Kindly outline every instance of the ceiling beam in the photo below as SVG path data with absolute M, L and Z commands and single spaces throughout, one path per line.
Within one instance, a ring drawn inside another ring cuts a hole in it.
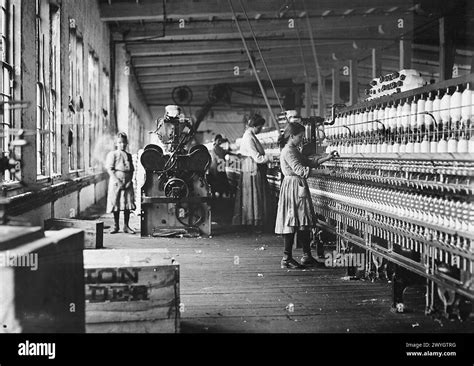
M 170 67 L 140 68 L 136 69 L 136 74 L 138 78 L 143 78 L 151 76 L 170 75 L 174 75 L 197 74 L 211 72 L 226 72 L 232 74 L 237 71 L 241 73 L 250 68 L 248 61 L 242 61 L 240 62 L 235 62 L 231 64 L 221 63 L 218 62 L 212 65 L 196 66 L 186 66 Z M 270 70 L 298 68 L 302 68 L 302 60 L 288 57 L 280 60 L 282 62 L 274 63 L 271 60 L 278 60 L 274 58 L 266 58 L 267 66 Z M 257 68 L 264 72 L 264 70 L 257 61 Z M 309 58 L 305 61 L 310 62 Z M 234 69 L 238 66 L 238 70 Z
M 113 2 L 109 3 L 103 2 L 100 5 L 100 16 L 102 21 L 110 22 L 127 21 L 154 20 L 163 20 L 163 5 L 162 1 L 140 0 L 142 1 L 129 1 Z
M 190 75 L 195 76 L 195 80 L 200 77 L 205 78 L 211 76 L 217 76 L 227 78 L 233 78 L 234 76 L 231 70 L 206 70 L 208 71 L 194 72 L 190 71 L 185 73 L 164 73 L 148 75 L 140 75 L 138 76 L 140 83 L 146 84 L 161 83 L 172 77 L 174 82 L 179 82 L 189 80 Z M 293 64 L 273 65 L 269 70 L 272 79 L 279 79 L 283 77 L 288 77 L 292 78 L 304 76 L 302 65 L 298 63 Z M 254 75 L 250 73 L 250 69 L 240 69 L 241 76 Z M 308 75 L 310 81 L 314 81 L 317 73 L 313 71 Z M 323 74 L 329 74 L 331 71 L 330 66 L 321 70 Z M 259 76 L 267 80 L 268 78 L 263 70 L 260 69 Z
M 177 78 L 173 77 L 150 81 L 151 82 L 142 82 L 141 85 L 143 90 L 153 89 L 165 85 L 169 86 L 188 85 L 207 85 L 211 83 L 213 84 L 238 82 L 255 80 L 253 79 L 255 78 L 249 75 L 244 75 L 232 77 L 227 74 L 218 74 L 212 75 L 199 77 L 195 77 Z
M 166 75 L 152 76 L 138 76 L 139 82 L 142 87 L 145 87 L 150 84 L 157 84 L 165 82 L 179 82 L 187 80 L 193 81 L 215 79 L 224 79 L 230 82 L 247 77 L 253 78 L 255 77 L 252 69 L 242 69 L 238 75 L 234 75 L 233 70 L 229 69 L 230 70 L 214 70 L 198 72 L 191 72 L 183 74 L 177 73 L 178 74 L 171 73 Z M 300 63 L 296 63 L 292 64 L 287 64 L 275 65 L 269 70 L 272 78 L 291 77 L 299 77 L 304 75 L 303 70 Z M 269 79 L 263 69 L 257 69 L 261 72 L 257 73 L 261 79 Z
M 133 64 L 137 69 L 142 68 L 149 68 L 158 67 L 171 68 L 176 66 L 211 65 L 223 63 L 228 64 L 244 62 L 248 63 L 248 57 L 240 52 L 232 53 L 218 54 L 214 53 L 211 57 L 207 54 L 182 54 L 170 56 L 160 56 L 138 57 L 133 57 Z M 288 45 L 287 47 L 271 50 L 262 50 L 265 61 L 282 59 L 287 60 L 297 60 L 301 62 L 301 58 L 300 53 L 288 52 Z M 261 59 L 258 53 L 254 51 L 254 55 L 257 63 L 261 62 Z M 311 56 L 307 51 L 305 54 L 305 60 L 309 60 Z
M 193 74 L 209 72 L 223 72 L 234 73 L 235 69 L 233 68 L 238 67 L 238 72 L 243 71 L 248 67 L 248 61 L 242 60 L 244 61 L 234 62 L 229 64 L 216 62 L 215 64 L 200 66 L 185 66 L 145 68 L 137 68 L 136 71 L 137 77 L 142 78 L 153 76 L 179 75 Z
M 127 48 L 132 57 L 139 57 L 160 56 L 180 54 L 198 54 L 227 53 L 236 52 L 243 53 L 244 49 L 241 39 L 233 41 L 200 41 L 182 42 L 178 43 L 174 42 L 132 45 L 128 45 Z M 282 39 L 278 40 L 260 40 L 259 44 L 262 51 L 267 51 L 271 49 L 290 48 L 297 48 L 298 44 L 297 39 Z M 353 43 L 344 39 L 339 41 L 321 41 L 315 43 L 317 47 L 328 47 L 343 46 Z M 310 42 L 303 42 L 302 47 L 310 47 Z
M 378 32 L 378 28 L 356 27 L 348 27 L 346 29 L 334 30 L 327 28 L 319 32 L 312 38 L 317 41 L 338 40 L 395 40 L 403 33 L 386 31 L 382 37 Z M 158 36 L 154 33 L 147 36 L 139 37 L 135 37 L 132 39 L 126 39 L 117 43 L 126 43 L 127 45 L 142 44 L 147 44 L 171 42 L 206 41 L 220 41 L 224 40 L 231 41 L 236 41 L 241 40 L 240 34 L 233 32 L 218 32 L 206 34 L 186 34 L 171 36 Z M 286 40 L 297 41 L 297 36 L 294 31 L 286 30 L 273 30 L 271 31 L 264 31 L 256 32 L 255 35 L 258 41 L 282 39 Z M 300 40 L 310 40 L 309 33 L 305 31 L 301 31 L 300 36 Z M 244 31 L 243 35 L 247 42 L 253 42 L 252 34 Z
M 214 65 L 219 64 L 232 64 L 248 62 L 247 56 L 243 55 L 241 57 L 237 57 L 230 55 L 223 55 L 210 58 L 204 55 L 197 55 L 193 57 L 180 57 L 158 56 L 146 58 L 137 58 L 133 60 L 133 65 L 136 70 L 151 68 L 166 68 L 198 66 Z
M 224 83 L 229 85 L 234 88 L 251 87 L 258 88 L 255 78 L 249 77 L 244 78 L 225 79 L 219 78 L 216 79 L 212 78 L 206 80 L 182 80 L 163 83 L 149 84 L 143 87 L 144 95 L 152 94 L 166 90 L 171 93 L 174 88 L 180 86 L 187 86 L 193 89 L 197 87 L 202 88 Z M 282 87 L 304 87 L 303 77 L 295 78 L 289 78 L 285 75 L 285 79 L 280 79 L 274 78 L 273 81 L 277 89 L 277 90 Z M 371 78 L 367 76 L 361 75 L 359 79 L 359 83 L 362 90 L 370 82 Z M 272 90 L 269 81 L 264 79 L 262 82 L 267 90 Z M 348 78 L 344 76 L 341 76 L 341 82 L 348 82 Z M 311 80 L 313 85 L 316 85 L 316 77 Z
M 180 53 L 170 56 L 168 52 L 162 56 L 154 55 L 156 51 L 142 51 L 154 54 L 148 57 L 144 55 L 137 57 L 137 53 L 132 53 L 133 64 L 137 66 L 137 69 L 144 68 L 167 67 L 172 68 L 176 65 L 210 65 L 219 64 L 222 57 L 224 63 L 232 67 L 244 63 L 248 63 L 247 58 L 238 51 L 230 49 L 203 50 L 188 50 L 187 53 Z M 300 63 L 303 66 L 301 58 L 299 56 L 300 52 L 297 45 L 283 44 L 270 51 L 266 50 L 262 50 L 265 61 L 274 60 L 275 63 L 281 63 L 280 59 L 293 60 Z M 369 43 L 366 48 L 354 49 L 351 43 L 340 44 L 338 49 L 342 50 L 337 56 L 339 60 L 351 58 L 358 58 L 362 59 L 369 55 L 373 47 Z M 319 46 L 318 50 L 323 66 L 334 64 L 332 46 Z M 306 51 L 305 60 L 309 65 L 311 61 L 310 56 Z M 374 46 L 381 43 L 374 42 Z M 261 61 L 257 56 L 257 63 Z M 297 55 L 292 58 L 291 55 Z
M 260 97 L 261 93 L 256 82 L 250 82 L 248 83 L 232 84 L 232 94 L 245 95 L 249 94 L 255 97 Z M 192 92 L 196 95 L 208 94 L 209 90 L 212 88 L 212 84 L 210 85 L 197 85 L 191 88 Z M 165 90 L 162 89 L 158 90 L 152 91 L 147 92 L 147 97 L 158 97 L 171 95 L 171 90 Z M 277 88 L 284 88 L 288 87 L 288 83 L 282 83 L 281 80 L 276 80 Z M 270 95 L 268 98 L 271 99 L 274 97 Z
M 159 21 L 164 21 L 162 1 L 150 0 L 142 0 L 138 1 L 134 0 L 114 2 L 100 0 L 100 15 L 102 20 L 110 22 L 151 19 Z M 166 12 L 167 18 L 178 19 L 200 18 L 207 19 L 211 17 L 232 19 L 233 15 L 227 1 L 215 0 L 195 1 L 175 0 L 166 4 Z M 250 18 L 254 18 L 267 15 L 276 16 L 281 6 L 281 0 L 261 0 L 257 1 L 249 0 L 243 0 L 243 4 Z M 407 2 L 403 0 L 393 0 L 385 1 L 381 5 L 380 0 L 352 0 L 350 6 L 354 12 L 363 11 L 373 7 L 386 11 L 394 7 L 410 8 L 413 4 Z M 334 13 L 344 12 L 347 8 L 347 0 L 320 0 L 307 2 L 307 11 L 313 14 L 320 15 L 328 9 L 332 9 Z M 289 10 L 287 16 L 293 13 Z M 236 11 L 241 12 L 240 6 Z
M 178 21 L 174 21 L 166 23 L 166 37 L 162 37 L 163 27 L 162 23 L 153 22 L 139 23 L 119 23 L 119 27 L 111 27 L 113 31 L 123 33 L 125 43 L 155 36 L 157 40 L 168 39 L 180 39 L 178 37 L 183 37 L 190 36 L 203 38 L 224 35 L 235 35 L 239 36 L 235 22 L 231 20 L 219 22 L 190 22 L 182 27 Z M 369 16 L 359 15 L 348 18 L 336 17 L 338 18 L 323 18 L 319 17 L 310 19 L 311 24 L 315 38 L 334 32 L 345 32 L 345 37 L 371 37 L 369 36 L 382 37 L 378 31 L 378 26 L 383 24 L 385 33 L 384 37 L 390 37 L 410 30 L 406 27 L 399 29 L 396 17 L 389 19 L 382 15 L 373 15 Z M 295 36 L 295 29 L 288 28 L 288 19 L 270 19 L 264 18 L 257 21 L 252 19 L 250 22 L 253 30 L 259 38 L 264 36 L 269 32 L 277 32 Z M 299 28 L 302 36 L 307 38 L 308 34 L 308 29 L 304 22 Z M 251 37 L 246 22 L 243 26 L 244 33 L 247 37 Z M 359 34 L 352 34 L 352 32 L 358 32 Z M 427 18 L 423 16 L 423 22 Z M 351 32 L 346 31 L 351 28 Z
M 246 87 L 254 87 L 259 88 L 254 78 L 247 78 L 245 79 L 234 79 L 230 81 L 227 79 L 208 80 L 188 81 L 181 84 L 177 82 L 162 83 L 151 85 L 146 85 L 146 93 L 150 93 L 158 90 L 167 89 L 171 91 L 173 87 L 185 85 L 195 87 L 195 86 L 208 87 L 222 83 L 227 83 L 233 87 L 237 87 L 241 88 Z M 284 79 L 274 79 L 273 81 L 276 87 L 280 87 L 295 86 L 291 78 L 286 78 Z M 269 82 L 263 79 L 262 82 L 269 90 L 270 88 Z

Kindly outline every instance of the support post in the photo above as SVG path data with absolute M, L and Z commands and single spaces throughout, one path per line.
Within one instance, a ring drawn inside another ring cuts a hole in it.
M 339 68 L 333 68 L 332 71 L 332 104 L 336 104 L 340 103 L 340 73 Z
M 380 55 L 381 53 L 380 51 L 374 48 L 372 48 L 372 78 L 376 78 L 379 77 L 382 73 L 382 60 Z
M 404 69 L 408 69 L 411 68 L 412 50 L 412 45 L 411 41 L 402 38 L 399 43 L 400 45 L 400 61 L 399 66 L 400 70 Z
M 351 59 L 350 61 L 349 59 L 350 73 L 350 96 L 349 101 L 350 105 L 355 105 L 358 101 L 359 88 L 358 87 L 358 78 L 357 65 L 358 63 L 356 59 Z
M 449 18 L 443 17 L 439 19 L 439 63 L 440 67 L 439 71 L 440 77 L 440 81 L 443 81 L 452 78 L 452 72 L 454 64 L 455 48 L 453 42 L 453 35 L 450 30 L 449 27 L 453 25 Z
M 321 77 L 318 78 L 318 114 L 321 118 L 325 116 L 325 78 L 321 76 Z
M 312 113 L 312 85 L 310 81 L 306 81 L 305 84 L 305 117 L 310 117 Z

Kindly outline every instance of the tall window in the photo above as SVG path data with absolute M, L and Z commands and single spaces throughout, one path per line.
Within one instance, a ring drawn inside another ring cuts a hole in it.
M 36 140 L 37 146 L 37 175 L 40 177 L 48 176 L 49 167 L 48 162 L 49 148 L 48 144 L 49 140 L 47 133 L 49 118 L 47 115 L 46 96 L 45 90 L 46 88 L 46 73 L 47 73 L 45 61 L 45 35 L 43 29 L 41 9 L 41 0 L 36 0 L 36 32 L 37 60 L 37 71 L 38 79 L 36 87 L 36 122 L 37 136 Z
M 38 176 L 46 176 L 46 157 L 45 153 L 46 149 L 46 140 L 44 132 L 45 130 L 45 117 L 44 92 L 44 88 L 43 84 L 39 82 L 36 88 L 36 98 L 37 96 L 36 104 L 37 138 L 37 172 Z
M 0 73 L 0 101 L 5 102 L 11 101 L 12 97 L 12 68 L 11 64 L 12 56 L 10 50 L 10 44 L 9 39 L 10 33 L 8 4 L 8 0 L 0 0 L 0 64 L 1 68 Z M 10 131 L 12 120 L 11 115 L 11 111 L 8 104 L 3 104 L 4 111 L 0 115 L 0 131 L 4 137 L 0 137 L 0 154 L 7 157 L 9 153 L 9 144 L 12 138 Z M 9 172 L 5 172 L 5 176 L 0 176 L 3 181 L 5 182 L 15 179 L 11 177 Z
M 99 81 L 99 63 L 97 58 L 95 57 L 94 52 L 90 52 L 88 59 L 88 72 L 89 78 L 88 82 L 89 88 L 89 154 L 89 166 L 92 167 L 94 158 L 93 153 L 98 134 L 101 119 L 100 116 Z
M 101 117 L 101 124 L 99 132 L 99 136 L 103 134 L 109 129 L 110 113 L 109 108 L 110 110 L 110 82 L 109 75 L 105 67 L 102 71 L 101 86 L 101 109 L 102 109 L 100 113 Z
M 83 51 L 84 49 L 82 37 L 77 32 L 75 22 L 70 18 L 69 49 L 70 77 L 69 100 L 69 129 L 68 133 L 69 153 L 69 167 L 70 171 L 76 171 L 84 168 L 84 158 L 82 150 L 84 139 L 84 115 L 83 111 L 84 105 L 83 97 L 84 85 L 83 81 L 84 69 L 84 64 Z
M 84 72 L 84 46 L 82 37 L 77 37 L 76 46 L 76 59 L 77 57 L 76 66 L 77 64 L 76 73 L 76 82 L 77 88 L 76 93 L 77 109 L 76 113 L 77 119 L 76 128 L 77 134 L 76 132 L 75 150 L 77 158 L 77 169 L 84 169 L 84 153 L 83 149 L 84 139 L 84 103 L 83 99 L 84 91 L 84 84 L 83 80 Z
M 69 170 L 75 170 L 76 168 L 77 157 L 75 156 L 73 147 L 74 139 L 76 112 L 76 105 L 75 101 L 76 87 L 75 73 L 76 67 L 76 59 L 75 55 L 76 49 L 76 28 L 74 19 L 69 19 L 69 25 L 70 29 L 69 36 L 69 84 L 68 119 L 68 135 L 67 140 L 68 146 Z
M 51 177 L 60 173 L 60 135 L 61 131 L 60 96 L 60 14 L 59 7 L 50 4 L 44 0 L 36 0 L 36 37 L 37 71 L 36 100 L 37 158 L 37 172 L 38 178 Z
M 50 157 L 52 174 L 56 175 L 61 173 L 61 95 L 61 85 L 60 74 L 61 76 L 60 59 L 61 55 L 60 50 L 60 12 L 59 8 L 53 5 L 50 5 L 50 86 L 50 118 L 51 140 L 51 149 Z

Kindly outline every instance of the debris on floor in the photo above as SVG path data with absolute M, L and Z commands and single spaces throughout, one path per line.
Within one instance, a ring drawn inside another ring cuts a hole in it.
M 345 277 L 341 277 L 341 279 L 346 281 L 353 280 L 358 280 L 360 279 L 356 276 L 343 276 Z
M 195 238 L 199 237 L 200 234 L 198 229 L 192 228 L 177 228 L 169 229 L 163 228 L 161 229 L 155 229 L 152 235 L 154 237 L 169 237 L 190 238 Z

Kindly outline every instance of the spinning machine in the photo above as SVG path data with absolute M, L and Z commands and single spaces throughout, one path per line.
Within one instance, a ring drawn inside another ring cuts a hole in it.
M 474 136 L 473 132 L 474 116 L 474 73 L 466 76 L 373 99 L 348 107 L 333 109 L 332 125 L 324 127 L 325 138 L 318 151 L 310 146 L 317 140 L 315 134 L 307 133 L 306 150 L 315 153 L 323 149 L 328 153 L 336 149 L 341 156 L 313 172 L 308 181 L 318 220 L 319 229 L 335 235 L 338 253 L 359 252 L 365 256 L 365 268 L 362 275 L 375 281 L 385 274 L 393 283 L 393 308 L 397 313 L 405 310 L 403 294 L 406 287 L 415 284 L 426 285 L 426 313 L 438 312 L 447 317 L 466 318 L 471 311 L 474 298 Z M 275 189 L 279 188 L 278 152 L 276 144 L 277 132 L 272 136 L 260 135 L 267 151 L 273 158 L 270 179 Z
M 185 229 L 201 234 L 210 235 L 211 231 L 210 187 L 206 181 L 205 174 L 211 161 L 211 157 L 206 147 L 198 144 L 192 145 L 192 139 L 195 133 L 194 127 L 190 119 L 185 118 L 178 106 L 167 106 L 164 117 L 157 121 L 157 128 L 155 132 L 165 148 L 152 144 L 146 146 L 139 160 L 147 173 L 142 190 L 141 204 L 142 209 L 141 226 L 141 236 L 148 236 L 158 235 L 168 230 Z

